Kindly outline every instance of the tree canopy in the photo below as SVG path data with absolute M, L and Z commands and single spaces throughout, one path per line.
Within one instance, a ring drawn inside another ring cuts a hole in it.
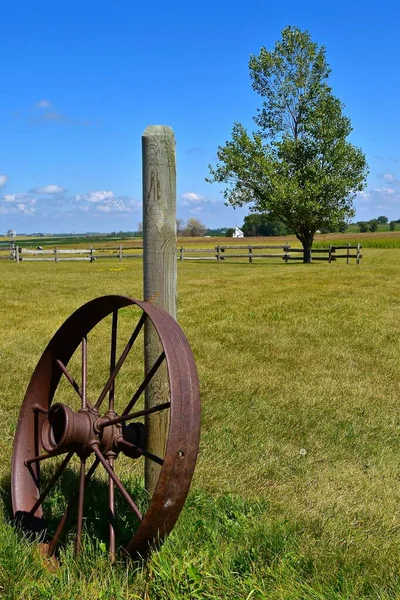
M 206 228 L 204 224 L 199 220 L 195 218 L 190 218 L 187 222 L 184 231 L 184 235 L 195 237 L 201 237 L 205 235 Z
M 256 213 L 245 216 L 242 230 L 245 236 L 274 236 L 285 235 L 288 233 L 288 229 L 283 222 L 273 217 L 268 213 Z
M 211 176 L 207 181 L 227 184 L 223 194 L 228 204 L 235 206 L 252 203 L 251 210 L 258 212 L 266 211 L 294 232 L 303 245 L 305 262 L 310 262 L 312 241 L 317 230 L 337 228 L 339 224 L 354 216 L 353 201 L 355 194 L 364 188 L 367 174 L 366 160 L 363 152 L 346 140 L 352 130 L 349 118 L 343 115 L 341 102 L 333 94 L 327 82 L 330 71 L 325 55 L 325 48 L 314 43 L 307 31 L 301 31 L 296 27 L 287 27 L 282 32 L 282 38 L 272 51 L 262 48 L 259 55 L 250 57 L 249 66 L 253 89 L 262 97 L 262 105 L 253 120 L 259 129 L 250 135 L 240 123 L 234 123 L 231 140 L 218 148 L 216 166 L 209 166 Z

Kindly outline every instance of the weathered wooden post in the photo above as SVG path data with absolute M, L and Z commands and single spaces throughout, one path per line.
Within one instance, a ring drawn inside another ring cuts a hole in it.
M 120 244 L 119 247 L 119 262 L 122 262 L 122 244 Z
M 352 244 L 348 243 L 347 253 L 346 257 L 347 255 L 346 261 L 348 265 L 350 261 L 350 249 L 351 245 Z
M 176 295 L 177 275 L 176 252 L 176 175 L 175 138 L 172 128 L 165 126 L 148 126 L 144 132 L 142 139 L 143 193 L 143 257 L 144 279 L 144 299 L 165 310 L 176 319 Z M 150 452 L 163 457 L 169 424 L 166 410 L 146 416 L 146 422 L 148 433 L 148 442 L 147 447 Z M 169 388 L 165 360 L 146 389 L 145 400 L 147 408 L 169 401 Z M 162 352 L 160 342 L 152 324 L 146 319 L 144 334 L 145 368 L 147 374 Z M 145 459 L 145 487 L 152 494 L 157 482 L 160 466 L 151 460 Z
M 356 263 L 358 265 L 360 264 L 360 260 L 361 256 L 360 251 L 362 246 L 358 243 L 357 246 Z

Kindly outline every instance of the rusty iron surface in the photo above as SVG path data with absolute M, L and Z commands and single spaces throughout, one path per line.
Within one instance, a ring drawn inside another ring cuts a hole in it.
M 14 517 L 29 531 L 41 534 L 40 542 L 48 536 L 46 517 L 43 513 L 43 503 L 65 470 L 74 454 L 80 458 L 79 483 L 68 499 L 67 507 L 47 546 L 50 556 L 55 552 L 69 517 L 77 504 L 77 519 L 73 527 L 75 531 L 75 551 L 79 552 L 82 541 L 85 491 L 96 469 L 103 468 L 108 475 L 108 503 L 104 508 L 104 517 L 109 520 L 109 552 L 111 561 L 115 560 L 118 516 L 115 512 L 114 488 L 119 492 L 135 515 L 139 524 L 123 552 L 131 557 L 145 556 L 171 531 L 183 507 L 190 485 L 198 453 L 200 430 L 200 400 L 198 376 L 192 351 L 180 327 L 170 315 L 149 303 L 122 296 L 110 295 L 92 300 L 73 313 L 58 330 L 47 346 L 32 376 L 20 411 L 13 449 L 11 487 Z M 114 411 L 114 387 L 115 379 L 147 319 L 151 320 L 158 334 L 162 348 L 161 354 L 121 413 Z M 108 315 L 112 315 L 110 354 L 110 375 L 97 401 L 92 403 L 87 396 L 87 337 L 89 332 Z M 118 457 L 121 453 L 135 461 L 144 456 L 162 466 L 157 484 L 146 511 L 143 515 L 118 476 Z M 145 426 L 131 421 L 150 413 L 163 410 L 169 411 L 169 430 L 164 457 L 158 457 L 147 450 Z M 136 411 L 133 407 L 164 360 L 166 362 L 169 382 L 169 401 L 151 409 Z M 116 339 L 118 310 L 134 304 L 143 314 L 118 360 L 116 354 Z M 80 410 L 74 410 L 66 404 L 53 401 L 60 379 L 64 376 L 80 398 Z M 56 460 L 57 455 L 63 458 L 46 487 L 40 486 L 40 467 L 47 461 Z M 69 360 L 81 346 L 81 365 L 80 382 L 75 381 L 68 369 Z M 93 457 L 94 461 L 86 473 L 86 462 Z

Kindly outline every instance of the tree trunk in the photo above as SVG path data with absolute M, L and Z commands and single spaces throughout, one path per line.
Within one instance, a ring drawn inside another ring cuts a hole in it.
M 303 259 L 303 263 L 311 263 L 312 261 L 311 248 L 311 244 L 307 241 L 308 242 L 303 242 L 303 252 L 304 250 Z
M 303 263 L 306 264 L 312 263 L 312 256 L 311 251 L 314 235 L 310 236 L 300 235 L 296 237 L 298 237 L 303 246 Z

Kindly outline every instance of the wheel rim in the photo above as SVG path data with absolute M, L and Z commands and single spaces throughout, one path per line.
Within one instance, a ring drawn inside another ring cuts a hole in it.
M 77 455 L 81 461 L 78 490 L 74 492 L 48 546 L 48 553 L 54 553 L 74 507 L 77 507 L 75 550 L 77 554 L 81 548 L 85 492 L 96 469 L 103 468 L 108 473 L 109 542 L 110 559 L 114 561 L 116 552 L 115 539 L 115 493 L 117 488 L 139 521 L 138 528 L 124 549 L 129 556 L 145 555 L 153 545 L 159 544 L 172 529 L 184 504 L 193 474 L 199 445 L 200 409 L 198 377 L 192 352 L 182 330 L 170 315 L 148 303 L 122 296 L 104 296 L 85 304 L 69 317 L 56 333 L 46 348 L 31 378 L 20 412 L 14 443 L 12 467 L 12 503 L 14 515 L 28 531 L 43 532 L 47 528 L 42 504 L 54 488 L 69 464 L 72 456 Z M 116 379 L 137 339 L 146 321 L 151 322 L 159 337 L 161 352 L 124 408 L 123 412 L 115 412 L 115 387 Z M 115 467 L 121 454 L 133 459 L 145 456 L 159 466 L 160 473 L 146 513 L 142 515 L 133 499 L 116 473 Z M 96 401 L 87 397 L 87 380 L 88 334 L 108 315 L 112 315 L 109 377 Z M 152 413 L 169 413 L 169 430 L 163 457 L 148 452 L 145 446 L 145 427 L 139 425 L 137 420 Z M 152 409 L 134 410 L 137 400 L 165 363 L 169 385 L 169 400 Z M 117 341 L 118 311 L 129 306 L 136 306 L 143 312 L 127 344 L 117 361 Z M 65 378 L 79 399 L 80 409 L 74 411 L 66 404 L 53 401 L 61 378 Z M 44 488 L 40 486 L 40 466 L 54 460 L 59 461 L 53 476 Z M 68 362 L 81 346 L 81 361 L 80 386 L 69 372 Z M 88 470 L 85 466 L 93 454 L 94 461 Z

